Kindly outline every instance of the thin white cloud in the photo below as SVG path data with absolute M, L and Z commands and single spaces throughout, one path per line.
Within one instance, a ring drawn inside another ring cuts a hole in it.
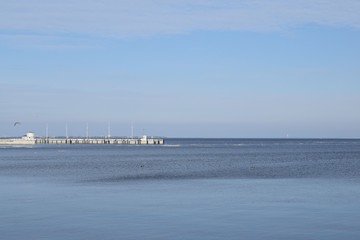
M 129 37 L 150 36 L 160 34 L 182 33 L 200 30 L 220 30 L 276 31 L 308 23 L 332 26 L 342 26 L 360 28 L 360 1 L 356 0 L 243 0 L 151 0 L 77 0 L 13 0 L 0 2 L 0 31 L 24 31 L 55 34 L 60 33 L 67 33 L 86 34 L 98 36 Z
M 23 33 L 5 34 L 0 34 L 0 42 L 6 43 L 10 46 L 14 46 L 22 48 L 32 48 L 46 50 L 64 50 L 81 49 L 85 49 L 94 48 L 95 42 L 87 38 L 63 36 L 58 35 L 40 34 Z

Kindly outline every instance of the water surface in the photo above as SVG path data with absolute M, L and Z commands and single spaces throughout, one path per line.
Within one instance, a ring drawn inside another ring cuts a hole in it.
M 360 140 L 317 140 L 227 139 L 168 139 L 165 146 L 71 145 L 36 145 L 32 147 L 0 148 L 0 233 L 2 239 L 270 239 L 360 239 L 360 233 L 360 170 Z

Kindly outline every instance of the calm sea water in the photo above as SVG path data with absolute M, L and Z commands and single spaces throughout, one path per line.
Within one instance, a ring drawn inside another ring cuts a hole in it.
M 124 146 L 102 145 L 96 146 L 62 145 L 0 148 L 0 239 L 209 239 L 360 239 L 360 140 L 297 140 L 195 139 L 168 139 L 165 146 Z

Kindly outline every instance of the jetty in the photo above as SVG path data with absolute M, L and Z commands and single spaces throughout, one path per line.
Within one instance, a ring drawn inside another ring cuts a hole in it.
M 29 132 L 21 138 L 8 138 L 0 139 L 0 145 L 21 145 L 44 144 L 97 144 L 130 145 L 163 145 L 165 142 L 163 138 L 155 138 L 149 137 L 145 135 L 141 137 L 121 138 L 102 138 L 98 137 L 92 138 L 59 138 L 39 137 L 35 137 L 34 133 Z

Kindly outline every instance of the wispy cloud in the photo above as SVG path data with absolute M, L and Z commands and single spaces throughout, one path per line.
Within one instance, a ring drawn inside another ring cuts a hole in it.
M 94 48 L 94 41 L 92 41 L 88 38 L 81 37 L 79 36 L 74 38 L 69 36 L 56 34 L 52 33 L 43 34 L 29 33 L 0 33 L 0 42 L 10 44 L 8 45 L 15 46 L 22 48 L 32 48 L 46 50 L 62 50 L 83 49 Z
M 224 30 L 275 31 L 309 23 L 333 26 L 346 26 L 360 29 L 360 2 L 356 0 L 274 0 L 230 0 L 226 1 L 220 0 L 146 0 L 86 0 L 82 1 L 64 0 L 14 0 L 0 2 L 0 31 L 27 31 L 41 33 L 65 33 L 88 34 L 98 36 L 129 37 L 150 36 L 160 34 L 182 33 L 200 30 Z

